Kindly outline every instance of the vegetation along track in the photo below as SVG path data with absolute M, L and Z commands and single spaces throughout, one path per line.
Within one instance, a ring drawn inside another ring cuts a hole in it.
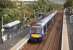
M 40 43 L 35 43 L 37 44 L 32 43 L 34 44 L 29 43 L 25 44 L 22 48 L 22 50 L 61 50 L 61 40 L 62 34 L 62 30 L 63 16 L 63 12 L 58 12 L 55 17 L 55 23 L 52 25 L 51 23 L 48 28 L 48 33 L 45 38 L 45 40 Z

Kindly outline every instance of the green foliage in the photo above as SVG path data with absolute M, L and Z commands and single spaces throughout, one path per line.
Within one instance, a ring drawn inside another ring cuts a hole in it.
M 48 8 L 50 8 L 48 3 L 47 2 L 49 1 L 45 0 L 39 0 L 36 5 L 34 5 L 33 9 L 36 11 L 48 12 L 46 11 L 50 9 Z
M 17 7 L 16 2 L 12 2 L 9 0 L 0 0 L 0 8 L 16 8 Z
M 12 21 L 16 19 L 15 15 L 16 16 L 14 9 L 13 11 L 13 9 L 5 8 L 6 9 L 1 9 L 0 16 L 1 18 L 2 16 L 4 20 L 4 24 Z
M 23 23 L 24 21 L 24 15 L 26 19 L 27 18 L 30 18 L 28 20 L 34 19 L 37 14 L 37 12 L 40 13 L 38 12 L 42 12 L 46 14 L 50 11 L 54 9 L 60 8 L 60 6 L 49 2 L 48 0 L 38 0 L 36 4 L 29 4 L 25 5 L 22 1 L 22 3 L 20 2 L 19 6 L 17 3 L 19 2 L 12 2 L 9 0 L 5 0 L 7 1 L 3 0 L 1 1 L 0 2 L 0 27 L 1 25 L 1 18 L 3 15 L 4 19 L 4 24 L 6 24 L 7 23 L 18 19 L 22 21 Z M 37 18 L 38 18 L 38 17 L 37 16 Z M 30 22 L 31 22 L 31 21 L 30 20 Z
M 65 8 L 70 7 L 72 7 L 73 5 L 73 0 L 67 0 L 64 5 Z

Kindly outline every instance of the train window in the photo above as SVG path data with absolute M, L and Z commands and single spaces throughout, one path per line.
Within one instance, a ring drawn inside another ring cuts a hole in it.
M 44 27 L 44 32 L 46 32 L 46 24 Z
M 41 28 L 39 27 L 32 27 L 31 30 L 32 33 L 40 33 L 41 32 Z

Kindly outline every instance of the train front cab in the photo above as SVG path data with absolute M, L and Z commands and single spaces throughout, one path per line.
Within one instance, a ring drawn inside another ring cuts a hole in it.
M 38 26 L 32 26 L 30 30 L 30 38 L 31 42 L 41 42 L 43 39 L 44 31 L 43 33 L 42 27 Z

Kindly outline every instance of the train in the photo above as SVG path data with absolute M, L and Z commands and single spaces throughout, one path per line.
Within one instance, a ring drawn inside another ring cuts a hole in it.
M 57 11 L 56 11 L 52 13 L 39 21 L 34 24 L 30 27 L 30 41 L 33 42 L 39 42 L 43 41 L 46 34 L 48 30 L 49 24 L 53 22 L 54 22 L 55 14 L 56 16 Z

